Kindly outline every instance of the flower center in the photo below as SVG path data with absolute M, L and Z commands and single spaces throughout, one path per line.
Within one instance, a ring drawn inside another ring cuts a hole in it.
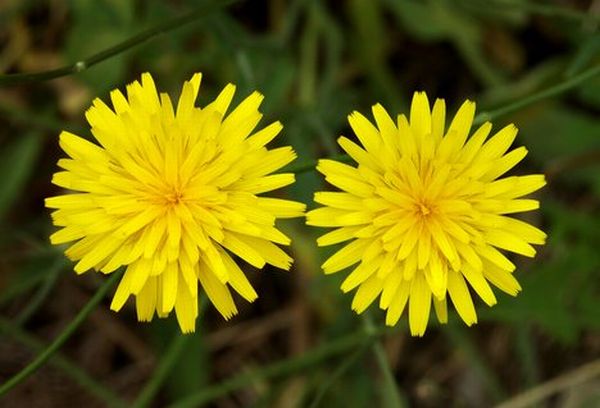
M 431 213 L 431 212 L 430 208 L 426 205 L 422 203 L 420 203 L 419 206 L 420 215 L 422 216 L 426 216 Z
M 435 216 L 436 212 L 436 205 L 430 201 L 426 199 L 421 197 L 421 198 L 415 200 L 413 209 L 415 216 L 424 221 L 429 219 L 434 216 Z
M 168 205 L 177 205 L 181 202 L 183 197 L 183 193 L 177 189 L 175 189 L 164 195 L 165 204 Z

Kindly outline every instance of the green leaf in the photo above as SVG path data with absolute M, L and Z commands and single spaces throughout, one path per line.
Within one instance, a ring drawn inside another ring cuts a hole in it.
M 589 165 L 585 165 L 578 157 L 586 156 L 591 152 L 600 149 L 600 122 L 592 116 L 568 108 L 559 104 L 547 103 L 522 112 L 522 120 L 517 116 L 517 122 L 520 128 L 517 144 L 524 144 L 529 150 L 529 158 L 534 160 L 538 164 L 558 173 L 552 175 L 571 183 L 588 185 L 595 189 L 600 195 L 600 173 L 597 166 L 593 172 Z M 565 166 L 563 172 L 561 163 L 572 161 L 575 165 Z M 554 170 L 558 166 L 559 170 Z
M 600 77 L 595 77 L 588 80 L 585 84 L 578 88 L 577 92 L 577 96 L 586 104 L 590 105 L 594 108 L 600 110 Z
M 40 152 L 42 141 L 39 134 L 32 132 L 24 135 L 19 135 L 7 146 L 3 150 L 0 154 L 0 172 L 3 176 L 0 182 L 0 221 L 2 221 L 7 212 L 18 199 L 25 186 L 32 172 Z
M 587 151 L 591 149 L 600 147 L 600 122 L 595 118 L 579 112 L 557 103 L 549 102 L 535 109 L 529 109 L 523 117 L 523 120 L 519 120 L 520 128 L 518 139 L 525 143 L 530 151 L 529 156 L 542 163 L 563 156 L 575 154 Z
M 578 73 L 591 61 L 597 57 L 600 52 L 600 33 L 596 33 L 588 37 L 586 40 L 582 41 L 580 46 L 566 72 L 567 76 L 571 77 Z
M 533 262 L 530 270 L 516 271 L 523 290 L 515 299 L 500 293 L 497 305 L 490 309 L 482 310 L 482 315 L 496 321 L 520 324 L 533 323 L 564 344 L 571 345 L 575 343 L 581 331 L 590 326 L 595 327 L 600 325 L 597 318 L 600 307 L 600 283 L 596 277 L 597 271 L 600 267 L 600 256 L 597 250 L 597 243 L 600 238 L 600 222 L 591 220 L 590 214 L 576 213 L 558 202 L 546 200 L 543 207 L 549 219 L 549 242 L 543 252 L 552 255 L 544 260 L 544 253 Z
M 428 41 L 437 41 L 446 38 L 448 34 L 446 28 L 440 25 L 427 2 L 401 1 L 386 0 L 387 5 L 395 15 L 400 24 L 407 32 L 421 40 Z

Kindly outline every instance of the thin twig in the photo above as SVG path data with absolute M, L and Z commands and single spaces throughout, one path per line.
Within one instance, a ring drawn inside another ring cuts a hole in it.
M 168 32 L 198 20 L 213 12 L 231 4 L 237 0 L 222 0 L 218 1 L 214 0 L 185 15 L 174 18 L 157 25 L 138 34 L 118 44 L 82 60 L 66 66 L 51 70 L 34 73 L 21 73 L 5 75 L 0 76 L 0 85 L 8 85 L 36 81 L 41 81 L 48 80 L 84 71 L 90 67 L 131 49 L 157 36 Z
M 496 408 L 514 408 L 529 407 L 559 392 L 590 380 L 600 375 L 600 359 L 597 359 L 576 369 L 559 376 L 553 379 L 522 393 L 499 404 Z

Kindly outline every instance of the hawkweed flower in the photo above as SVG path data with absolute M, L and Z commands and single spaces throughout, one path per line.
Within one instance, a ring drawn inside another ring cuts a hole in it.
M 314 199 L 324 207 L 307 212 L 307 225 L 337 228 L 317 239 L 319 247 L 350 241 L 322 265 L 325 274 L 329 274 L 353 267 L 341 286 L 343 293 L 357 288 L 351 307 L 360 314 L 379 296 L 379 306 L 386 311 L 386 324 L 395 325 L 407 307 L 411 334 L 422 336 L 426 330 L 432 303 L 440 323 L 447 322 L 447 296 L 451 300 L 458 314 L 467 325 L 476 324 L 477 318 L 469 287 L 489 306 L 497 302 L 489 283 L 514 297 L 522 288 L 513 275 L 516 266 L 500 251 L 505 250 L 530 257 L 537 253 L 531 244 L 544 244 L 546 235 L 543 231 L 508 215 L 538 209 L 539 201 L 522 197 L 541 188 L 546 183 L 543 175 L 501 177 L 528 154 L 524 146 L 506 153 L 518 133 L 511 123 L 487 140 L 492 124 L 486 121 L 469 137 L 476 105 L 468 100 L 461 106 L 447 130 L 445 126 L 445 100 L 437 99 L 432 110 L 425 93 L 417 92 L 413 98 L 409 118 L 399 114 L 396 124 L 380 104 L 372 107 L 376 127 L 358 111 L 349 115 L 349 123 L 363 147 L 342 136 L 337 142 L 359 166 L 355 167 L 331 160 L 320 160 L 317 168 L 331 184 L 343 192 L 316 192 Z
M 237 312 L 229 287 L 251 302 L 258 296 L 231 254 L 259 269 L 267 263 L 285 270 L 290 268 L 292 259 L 275 244 L 290 245 L 290 239 L 275 227 L 275 219 L 301 216 L 304 210 L 304 204 L 258 195 L 294 183 L 294 174 L 271 174 L 296 158 L 291 146 L 268 150 L 265 146 L 283 129 L 278 121 L 258 131 L 254 130 L 262 116 L 258 109 L 264 96 L 255 91 L 226 116 L 235 91 L 235 85 L 228 84 L 212 103 L 203 108 L 196 107 L 195 102 L 200 86 L 201 74 L 195 74 L 184 86 L 175 110 L 167 93 L 158 94 L 151 76 L 147 73 L 127 87 L 127 98 L 118 89 L 111 92 L 112 109 L 97 98 L 85 114 L 98 145 L 68 132 L 61 132 L 59 144 L 69 157 L 58 160 L 58 166 L 64 170 L 54 174 L 52 183 L 74 192 L 46 199 L 46 206 L 53 209 L 52 218 L 55 225 L 63 228 L 50 236 L 52 244 L 72 243 L 64 253 L 76 263 L 74 270 L 80 274 L 92 269 L 108 274 L 125 265 L 126 269 L 113 298 L 111 309 L 119 311 L 131 294 L 135 296 L 138 320 L 151 321 L 155 311 L 159 317 L 166 317 L 174 308 L 182 332 L 194 331 L 198 308 L 198 282 L 218 311 L 227 319 Z

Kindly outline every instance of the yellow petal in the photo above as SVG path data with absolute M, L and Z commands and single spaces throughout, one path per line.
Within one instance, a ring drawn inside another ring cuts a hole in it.
M 317 239 L 317 246 L 326 246 L 335 244 L 343 242 L 351 239 L 355 237 L 357 232 L 363 228 L 360 226 L 353 226 L 349 227 L 342 227 L 325 234 L 318 238 Z
M 431 117 L 431 136 L 433 140 L 436 144 L 440 142 L 444 134 L 446 109 L 445 103 L 444 99 L 436 99 L 432 110 Z
M 383 287 L 383 280 L 379 278 L 375 275 L 373 275 L 362 283 L 359 287 L 353 299 L 351 307 L 355 312 L 359 314 L 363 312 L 375 299 L 381 292 Z
M 381 104 L 377 104 L 372 107 L 372 111 L 377 125 L 383 142 L 386 146 L 392 153 L 395 157 L 398 144 L 397 142 L 398 134 L 398 130 L 393 121 L 387 112 Z
M 448 272 L 448 291 L 450 298 L 462 320 L 469 326 L 477 322 L 477 317 L 472 300 L 464 280 L 461 274 L 452 270 Z
M 161 313 L 167 314 L 174 308 L 178 291 L 179 279 L 179 271 L 176 263 L 169 263 L 163 273 L 158 278 L 161 282 L 161 289 L 162 296 L 161 298 L 162 302 L 158 306 Z M 180 285 L 184 285 L 182 281 Z
M 234 303 L 228 288 L 224 284 L 220 282 L 205 264 L 202 261 L 198 270 L 198 276 L 201 284 L 211 302 L 223 317 L 227 320 L 237 313 L 237 309 Z
M 258 296 L 243 272 L 231 257 L 224 251 L 220 250 L 223 261 L 229 273 L 230 278 L 229 283 L 235 291 L 241 295 L 245 299 L 250 302 L 253 302 Z
M 154 313 L 156 309 L 157 293 L 157 288 L 156 277 L 150 277 L 146 282 L 144 286 L 141 290 L 136 297 L 136 308 L 138 320 L 146 322 L 152 320 Z
M 198 315 L 198 301 L 197 297 L 193 297 L 185 285 L 179 285 L 176 300 L 175 307 L 176 317 L 182 332 L 186 333 L 195 332 L 195 321 Z
M 446 324 L 448 320 L 447 305 L 446 298 L 439 299 L 435 297 L 433 298 L 434 310 L 435 310 L 437 319 L 440 324 Z
M 488 243 L 497 247 L 526 256 L 531 257 L 535 256 L 536 252 L 532 246 L 517 236 L 507 231 L 501 230 L 488 230 L 485 234 L 485 238 Z
M 409 324 L 411 335 L 421 337 L 424 335 L 429 319 L 431 304 L 431 300 L 432 294 L 424 278 L 421 274 L 416 274 L 411 284 L 409 300 Z
M 349 243 L 323 263 L 322 268 L 325 274 L 331 274 L 346 268 L 360 261 L 362 257 L 362 253 L 367 246 L 371 244 L 372 240 L 364 239 L 358 239 Z
M 351 115 L 348 116 L 348 121 L 361 143 L 370 154 L 377 154 L 382 141 L 378 131 L 368 119 L 355 110 Z M 344 147 L 341 142 L 340 140 L 340 145 Z
M 386 319 L 386 325 L 393 326 L 397 323 L 401 316 L 404 310 L 408 300 L 410 292 L 410 282 L 404 281 L 399 284 L 399 285 L 393 298 L 387 310 Z
M 510 272 L 505 270 L 490 262 L 486 262 L 483 269 L 483 273 L 486 279 L 501 290 L 510 295 L 515 296 L 521 291 L 521 287 L 518 282 Z
M 492 306 L 496 304 L 496 300 L 495 296 L 486 280 L 482 271 L 480 269 L 479 271 L 473 268 L 468 264 L 463 266 L 462 273 L 471 286 L 475 291 L 488 306 Z
M 383 257 L 378 257 L 373 260 L 369 262 L 361 262 L 361 264 L 352 271 L 342 283 L 341 288 L 344 293 L 348 292 L 364 282 L 368 278 L 375 273 L 375 272 L 380 266 L 383 260 Z
M 427 135 L 431 135 L 431 122 L 432 122 L 429 102 L 427 96 L 424 92 L 414 92 L 410 110 L 410 124 L 414 134 L 419 138 L 423 138 Z

